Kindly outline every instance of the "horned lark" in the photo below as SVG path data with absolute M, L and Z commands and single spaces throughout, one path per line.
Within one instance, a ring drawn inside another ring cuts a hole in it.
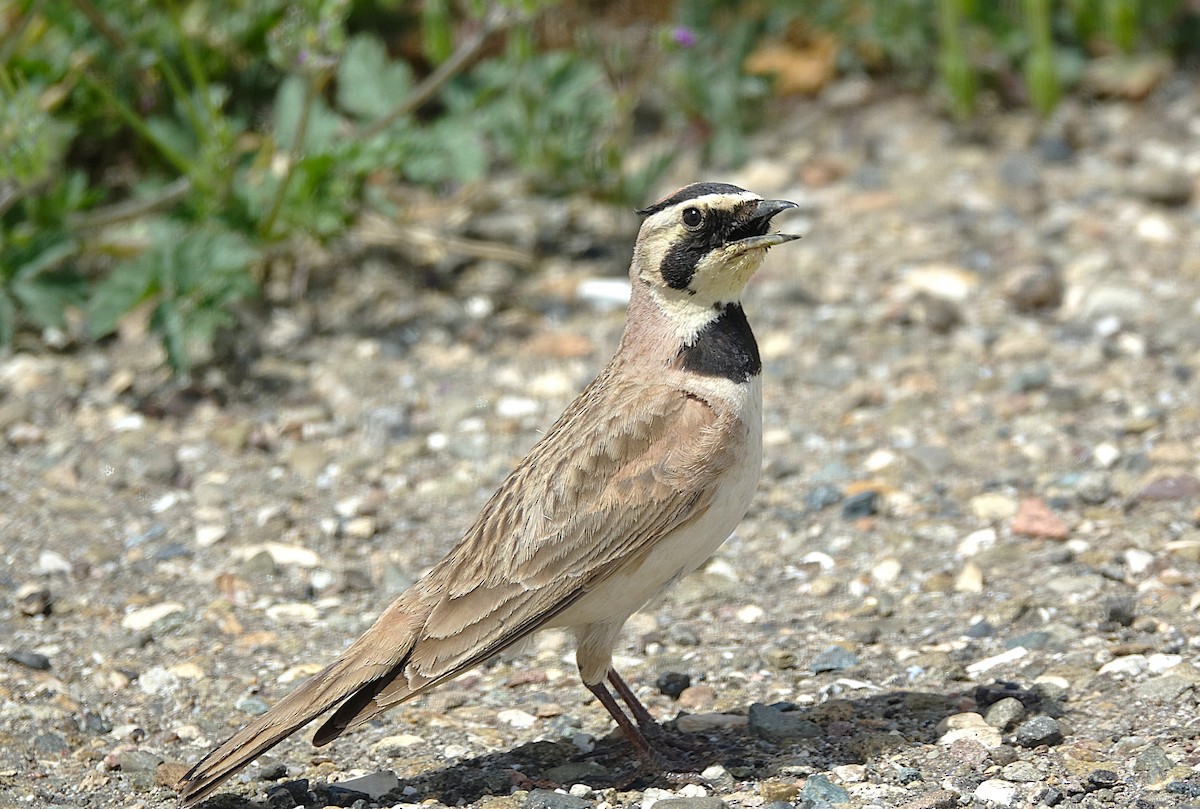
M 490 659 L 543 627 L 567 627 L 574 635 L 580 677 L 641 753 L 652 754 L 646 735 L 659 727 L 612 666 L 611 651 L 626 619 L 661 591 L 705 562 L 744 516 L 759 479 L 761 463 L 761 363 L 756 343 L 739 300 L 746 282 L 762 263 L 767 249 L 798 237 L 768 231 L 772 217 L 795 203 L 766 199 L 726 183 L 697 183 L 681 189 L 645 209 L 630 269 L 632 291 L 625 329 L 616 355 L 510 474 L 448 556 L 386 608 L 376 622 L 337 659 L 199 761 L 178 783 L 184 806 L 195 805 L 246 764 L 319 715 L 334 709 L 312 738 L 317 746 Z

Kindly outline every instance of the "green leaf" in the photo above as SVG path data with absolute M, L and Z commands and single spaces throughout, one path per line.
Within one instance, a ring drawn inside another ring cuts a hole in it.
M 63 270 L 15 280 L 12 286 L 13 296 L 19 300 L 27 316 L 40 326 L 61 328 L 64 323 L 64 311 L 69 306 L 82 304 L 86 299 L 86 287 L 82 279 L 74 272 Z
M 399 104 L 410 92 L 412 83 L 411 72 L 406 63 L 389 59 L 384 45 L 378 38 L 368 34 L 359 34 L 352 38 L 338 67 L 337 80 L 337 100 L 341 108 L 365 120 L 377 119 Z
M 297 129 L 303 113 L 306 95 L 310 92 L 307 82 L 294 74 L 282 81 L 276 96 L 273 113 L 273 128 L 277 149 L 285 152 L 293 149 L 296 143 Z M 309 153 L 322 153 L 328 151 L 337 144 L 343 121 L 319 96 L 314 95 L 309 101 L 305 130 L 301 151 Z
M 10 345 L 16 328 L 16 311 L 11 297 L 0 287 L 0 345 Z
M 113 333 L 121 317 L 149 296 L 153 290 L 155 278 L 155 257 L 153 250 L 132 260 L 113 267 L 108 276 L 95 287 L 87 306 L 88 330 L 94 340 Z

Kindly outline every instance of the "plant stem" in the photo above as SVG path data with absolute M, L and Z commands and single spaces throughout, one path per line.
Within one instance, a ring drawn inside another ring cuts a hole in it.
M 281 209 L 297 162 L 300 158 L 309 120 L 312 103 L 320 87 L 324 85 L 327 76 L 319 74 L 311 78 L 305 85 L 305 92 L 294 132 L 293 142 L 290 146 L 285 173 L 277 188 L 267 216 L 259 228 L 260 234 L 268 239 Z
M 74 4 L 96 29 L 110 44 L 115 50 L 124 51 L 129 48 L 129 42 L 120 31 L 111 24 L 100 10 L 89 0 L 73 0 Z
M 150 130 L 137 114 L 100 82 L 84 74 L 81 80 L 103 97 L 126 123 L 140 136 L 156 148 L 164 158 L 185 175 L 190 175 L 193 167 L 188 160 Z
M 151 213 L 171 207 L 186 197 L 192 191 L 192 180 L 185 176 L 176 179 L 149 196 L 136 198 L 84 213 L 72 214 L 67 221 L 72 230 L 95 229 L 138 218 Z
M 355 140 L 366 141 L 384 131 L 399 119 L 415 111 L 426 103 L 478 53 L 490 35 L 517 22 L 519 15 L 511 15 L 495 9 L 485 16 L 478 30 L 445 61 L 416 86 L 410 94 L 399 104 L 369 125 L 361 129 L 353 136 Z
M 0 66 L 8 65 L 14 51 L 31 23 L 40 12 L 46 0 L 36 0 L 29 9 L 18 19 L 6 38 L 0 45 Z

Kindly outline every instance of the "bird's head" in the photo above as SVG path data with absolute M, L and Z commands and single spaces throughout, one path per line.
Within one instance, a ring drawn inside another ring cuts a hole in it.
M 794 235 L 768 232 L 772 217 L 785 210 L 797 207 L 795 203 L 781 200 L 766 200 L 737 186 L 721 183 L 696 183 L 682 188 L 639 212 L 644 218 L 637 241 L 631 271 L 633 286 L 648 286 L 651 293 L 664 307 L 674 309 L 710 309 L 738 301 L 748 280 L 761 265 L 768 248 L 800 237 Z

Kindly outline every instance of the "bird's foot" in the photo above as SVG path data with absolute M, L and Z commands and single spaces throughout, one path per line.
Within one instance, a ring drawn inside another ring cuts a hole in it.
M 694 753 L 703 752 L 709 748 L 703 738 L 695 734 L 686 734 L 669 730 L 654 722 L 640 725 L 640 729 L 647 740 L 651 745 L 660 750 L 666 747 L 687 753 Z

